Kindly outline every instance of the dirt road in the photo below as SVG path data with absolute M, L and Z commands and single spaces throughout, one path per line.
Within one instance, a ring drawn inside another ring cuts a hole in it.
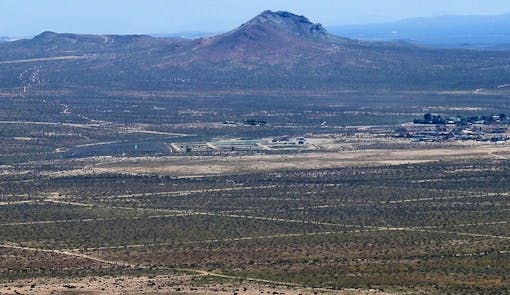
M 53 61 L 60 60 L 71 60 L 82 59 L 86 59 L 94 57 L 93 55 L 71 56 L 73 55 L 69 56 L 60 56 L 54 57 L 40 58 L 26 59 L 18 60 L 0 61 L 0 65 L 3 64 L 26 63 L 35 62 Z

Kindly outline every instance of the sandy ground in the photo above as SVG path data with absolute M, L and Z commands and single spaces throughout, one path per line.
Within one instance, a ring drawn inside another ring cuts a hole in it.
M 145 276 L 133 277 L 90 277 L 70 279 L 43 278 L 24 280 L 18 280 L 14 282 L 0 285 L 0 294 L 38 294 L 42 295 L 57 294 L 175 294 L 241 294 L 249 295 L 258 294 L 285 294 L 289 295 L 308 294 L 334 294 L 351 295 L 371 294 L 375 295 L 390 294 L 374 290 L 346 290 L 338 291 L 316 290 L 307 288 L 264 285 L 259 285 L 251 283 L 236 282 L 200 283 L 195 283 L 191 280 L 198 276 L 180 275 L 174 276 L 161 276 L 149 277 Z
M 182 177 L 195 177 L 211 175 L 223 175 L 243 173 L 290 170 L 335 168 L 353 166 L 374 166 L 407 164 L 428 162 L 444 160 L 473 159 L 496 159 L 503 160 L 510 159 L 510 145 L 475 145 L 444 148 L 430 148 L 393 150 L 387 149 L 373 149 L 353 151 L 331 152 L 320 152 L 300 153 L 283 155 L 203 156 L 157 157 L 111 158 L 101 160 L 90 159 L 94 164 L 86 165 L 82 168 L 68 171 L 46 173 L 46 175 L 56 177 L 68 175 L 83 175 L 107 173 L 134 174 L 149 174 L 168 175 Z

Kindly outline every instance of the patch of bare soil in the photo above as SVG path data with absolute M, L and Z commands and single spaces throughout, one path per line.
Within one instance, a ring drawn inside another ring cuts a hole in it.
M 236 282 L 194 282 L 194 279 L 202 279 L 192 275 L 177 275 L 173 276 L 160 276 L 150 277 L 146 276 L 132 277 L 90 277 L 71 279 L 45 278 L 23 280 L 19 280 L 9 283 L 0 285 L 0 294 L 37 294 L 41 295 L 60 294 L 108 294 L 112 295 L 117 294 L 221 294 L 227 295 L 238 294 L 250 295 L 259 294 L 285 294 L 290 295 L 305 294 L 326 294 L 361 295 L 366 294 L 376 295 L 389 294 L 374 290 L 350 290 L 334 291 L 307 289 L 309 288 L 273 286 L 269 284 L 261 285 L 252 283 Z
M 396 165 L 471 158 L 506 159 L 506 154 L 510 153 L 510 145 L 474 145 L 443 148 L 430 148 L 397 150 L 389 149 L 377 149 L 335 152 L 318 152 L 272 155 L 187 156 L 175 157 L 147 157 L 125 158 L 110 158 L 105 161 L 97 161 L 92 165 L 88 165 L 81 168 L 58 173 L 53 175 L 54 171 L 46 174 L 49 176 L 84 175 L 107 173 L 134 174 L 149 174 L 168 175 L 186 177 L 214 175 L 226 175 L 230 174 L 302 169 L 317 169 L 334 168 L 350 166 L 369 166 Z

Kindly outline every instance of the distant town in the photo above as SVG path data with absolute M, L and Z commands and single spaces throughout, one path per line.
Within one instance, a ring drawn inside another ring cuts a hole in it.
M 452 125 L 461 125 L 461 126 L 477 124 L 478 125 L 506 124 L 510 123 L 509 119 L 507 115 L 503 113 L 496 115 L 469 116 L 468 117 L 460 116 L 456 116 L 452 117 L 444 118 L 440 115 L 431 114 L 431 113 L 424 114 L 422 119 L 416 119 L 412 122 L 415 124 L 430 124 L 443 125 L 447 124 Z
M 413 141 L 418 142 L 438 142 L 454 140 L 470 140 L 488 142 L 501 143 L 506 142 L 508 138 L 507 134 L 508 126 L 510 122 L 509 117 L 503 113 L 496 115 L 468 116 L 456 116 L 444 118 L 440 115 L 427 113 L 421 118 L 413 120 L 414 126 L 408 128 L 404 127 L 397 128 L 394 132 L 394 136 L 400 138 L 409 138 Z

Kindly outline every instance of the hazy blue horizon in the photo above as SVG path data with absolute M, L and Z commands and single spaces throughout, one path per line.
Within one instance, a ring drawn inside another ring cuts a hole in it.
M 307 16 L 312 21 L 321 23 L 327 27 L 335 26 L 391 22 L 409 18 L 424 17 L 434 17 L 446 15 L 498 15 L 510 13 L 510 1 L 497 0 L 482 3 L 478 0 L 457 0 L 447 1 L 431 0 L 426 2 L 407 0 L 389 0 L 385 1 L 371 0 L 344 1 L 338 0 L 319 0 L 315 1 L 293 0 L 260 0 L 255 3 L 232 0 L 219 0 L 215 1 L 197 0 L 191 2 L 155 0 L 138 1 L 134 0 L 115 1 L 111 0 L 56 0 L 48 1 L 26 0 L 1 0 L 0 5 L 0 36 L 32 36 L 44 31 L 105 34 L 172 34 L 186 32 L 223 32 L 234 28 L 265 10 L 284 10 Z

